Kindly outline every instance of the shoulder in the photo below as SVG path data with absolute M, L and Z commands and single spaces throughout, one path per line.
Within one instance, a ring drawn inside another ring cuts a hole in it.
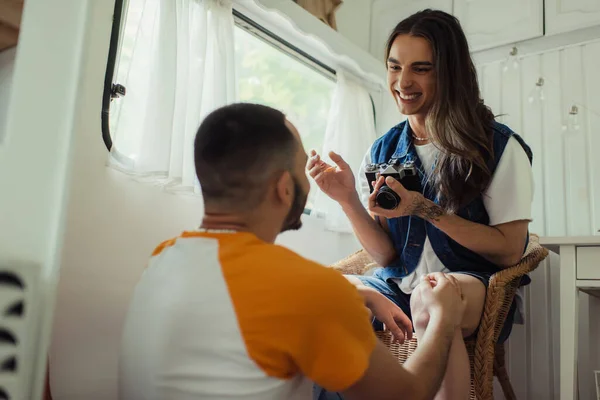
M 268 262 L 271 276 L 265 278 L 273 286 L 283 289 L 282 294 L 288 299 L 293 298 L 305 308 L 315 308 L 321 311 L 329 306 L 335 307 L 341 303 L 352 304 L 355 299 L 362 304 L 362 298 L 358 294 L 355 287 L 338 271 L 307 259 L 296 253 L 284 247 L 277 245 L 272 245 L 269 249 L 270 256 Z
M 301 286 L 317 288 L 326 288 L 330 285 L 339 286 L 340 284 L 345 287 L 348 282 L 338 271 L 316 262 L 308 259 L 280 245 L 272 245 L 270 250 L 274 260 L 284 260 L 283 270 L 281 274 L 293 276 L 295 281 Z
M 392 138 L 396 138 L 400 137 L 404 129 L 407 122 L 408 121 L 403 121 L 398 124 L 390 129 L 384 134 L 375 140 L 374 145 L 374 146 L 379 143 L 383 142 Z
M 372 155 L 377 154 L 385 147 L 391 143 L 397 142 L 401 136 L 407 123 L 407 120 L 401 122 L 397 125 L 393 127 L 387 132 L 383 135 L 376 139 L 372 146 L 370 150 Z
M 493 139 L 495 157 L 498 161 L 503 155 L 510 143 L 510 148 L 518 150 L 519 146 L 522 149 L 531 163 L 533 159 L 533 152 L 529 146 L 521 136 L 514 131 L 508 126 L 497 121 L 493 121 L 492 125 Z

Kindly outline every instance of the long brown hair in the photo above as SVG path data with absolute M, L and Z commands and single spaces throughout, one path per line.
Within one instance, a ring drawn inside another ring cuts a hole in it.
M 411 16 L 400 22 L 391 33 L 387 43 L 386 58 L 388 57 L 394 40 L 400 35 L 406 34 L 426 39 L 432 47 L 434 67 L 436 74 L 436 97 L 425 119 L 426 128 L 431 141 L 440 151 L 435 171 L 432 176 L 432 182 L 437 191 L 441 206 L 448 212 L 455 212 L 483 193 L 491 181 L 492 175 L 487 163 L 493 156 L 492 124 L 494 115 L 481 99 L 476 70 L 470 55 L 467 40 L 458 20 L 451 15 L 441 11 L 427 9 Z

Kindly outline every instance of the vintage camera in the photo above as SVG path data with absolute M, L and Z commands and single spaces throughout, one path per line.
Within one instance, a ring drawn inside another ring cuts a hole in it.
M 385 178 L 389 176 L 397 180 L 409 191 L 421 191 L 421 184 L 419 174 L 414 162 L 410 161 L 402 164 L 397 158 L 392 158 L 389 162 L 378 164 L 368 164 L 364 170 L 369 184 L 371 194 L 374 189 L 372 182 L 376 181 L 379 174 Z M 390 210 L 396 208 L 402 199 L 390 188 L 385 183 L 379 190 L 376 196 L 376 203 L 382 208 Z

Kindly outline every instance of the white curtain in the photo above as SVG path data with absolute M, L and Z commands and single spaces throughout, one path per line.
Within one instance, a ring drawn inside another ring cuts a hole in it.
M 231 0 L 130 0 L 123 34 L 121 56 L 117 68 L 115 81 L 124 85 L 128 91 L 124 97 L 114 102 L 115 113 L 111 112 L 111 133 L 113 138 L 110 165 L 125 172 L 152 180 L 176 190 L 191 190 L 199 192 L 193 161 L 193 142 L 197 128 L 204 117 L 217 107 L 236 101 L 236 82 L 234 60 L 234 25 Z
M 353 172 L 357 178 L 357 191 L 358 189 L 358 170 L 366 152 L 376 138 L 375 122 L 372 103 L 368 90 L 353 76 L 338 69 L 337 76 L 337 82 L 331 105 L 324 142 L 321 154 L 323 159 L 333 165 L 327 154 L 332 150 L 343 157 L 346 162 L 351 166 Z M 318 217 L 323 216 L 326 221 L 326 229 L 339 232 L 352 232 L 351 225 L 338 203 L 332 200 L 326 195 L 319 191 L 316 195 L 313 210 L 314 215 Z

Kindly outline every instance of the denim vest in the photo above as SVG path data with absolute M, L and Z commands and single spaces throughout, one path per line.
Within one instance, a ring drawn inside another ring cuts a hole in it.
M 406 216 L 387 220 L 398 258 L 377 273 L 381 279 L 388 281 L 393 278 L 402 278 L 413 272 L 416 268 L 420 259 L 426 236 L 428 236 L 433 249 L 437 256 L 447 269 L 453 272 L 467 271 L 491 274 L 503 269 L 483 257 L 459 244 L 429 222 L 415 216 Z M 389 161 L 392 157 L 397 158 L 403 163 L 413 161 L 418 168 L 422 183 L 423 194 L 427 199 L 439 203 L 435 189 L 427 184 L 427 178 L 412 141 L 412 134 L 409 122 L 405 121 L 391 129 L 388 133 L 376 140 L 371 149 L 371 163 L 380 163 Z M 488 161 L 488 166 L 493 175 L 507 143 L 511 136 L 515 137 L 524 149 L 531 163 L 533 158 L 531 150 L 521 137 L 502 124 L 493 122 L 493 143 L 494 159 Z M 481 195 L 456 212 L 458 216 L 473 222 L 489 225 L 489 217 L 484 205 L 483 199 Z M 522 281 L 522 285 L 530 284 L 530 279 L 527 275 Z

